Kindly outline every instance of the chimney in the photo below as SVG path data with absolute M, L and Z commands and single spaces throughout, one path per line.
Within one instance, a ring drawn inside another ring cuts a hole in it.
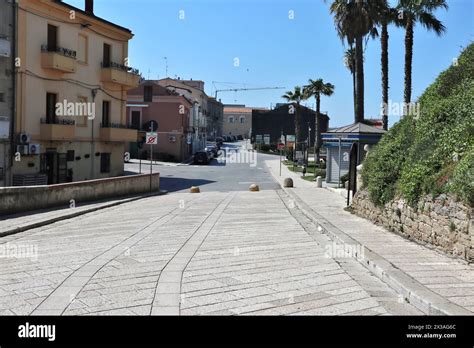
M 94 13 L 94 0 L 85 0 L 85 12 L 88 14 L 93 15 Z

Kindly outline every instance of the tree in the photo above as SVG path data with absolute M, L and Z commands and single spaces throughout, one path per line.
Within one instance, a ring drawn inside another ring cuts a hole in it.
M 304 95 L 308 97 L 314 96 L 316 100 L 316 107 L 315 130 L 315 147 L 316 163 L 320 163 L 320 149 L 322 145 L 321 133 L 320 116 L 320 111 L 321 95 L 330 96 L 334 94 L 335 86 L 329 83 L 326 83 L 321 79 L 314 80 L 310 79 L 308 85 L 304 87 Z
M 380 37 L 381 45 L 381 70 L 382 92 L 382 113 L 383 129 L 388 131 L 388 114 L 389 92 L 389 40 L 388 25 L 392 23 L 399 25 L 397 18 L 397 11 L 386 4 L 381 3 L 378 21 L 381 27 L 381 33 Z
M 428 30 L 432 30 L 440 37 L 446 30 L 445 26 L 433 14 L 435 10 L 442 8 L 447 10 L 448 6 L 446 0 L 400 0 L 397 7 L 398 13 L 398 19 L 405 29 L 405 75 L 404 98 L 406 108 L 411 103 L 412 85 L 412 68 L 413 52 L 414 30 L 416 23 L 419 23 Z
M 296 86 L 293 91 L 288 91 L 281 97 L 292 103 L 296 103 L 296 108 L 289 104 L 289 110 L 290 114 L 295 114 L 295 150 L 299 150 L 301 144 L 300 144 L 302 136 L 301 133 L 301 124 L 300 105 L 301 101 L 305 100 L 309 97 L 307 97 L 300 86 Z
M 380 5 L 378 1 L 386 1 L 384 0 L 334 0 L 330 6 L 330 12 L 334 17 L 335 24 L 338 34 L 343 41 L 347 41 L 350 47 L 355 46 L 355 79 L 356 81 L 355 122 L 362 122 L 364 119 L 364 58 L 364 37 L 373 33 L 376 23 L 376 14 Z
M 353 81 L 353 96 L 354 110 L 354 114 L 356 111 L 356 102 L 357 96 L 356 91 L 356 87 L 355 66 L 355 49 L 352 47 L 345 51 L 344 58 L 344 63 L 346 67 L 351 73 Z

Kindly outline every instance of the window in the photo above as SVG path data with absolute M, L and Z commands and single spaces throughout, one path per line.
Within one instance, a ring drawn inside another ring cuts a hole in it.
M 234 123 L 234 118 L 235 117 L 231 116 L 229 118 L 229 123 Z
M 73 150 L 69 150 L 67 151 L 66 160 L 69 162 L 74 162 L 75 158 L 75 151 Z
M 109 126 L 110 124 L 110 102 L 108 101 L 103 101 L 102 108 L 102 126 L 105 127 Z
M 111 45 L 104 43 L 103 50 L 103 67 L 109 67 L 111 62 Z
M 88 63 L 88 37 L 82 34 L 79 34 L 78 39 L 78 48 L 77 59 L 79 63 L 86 64 Z
M 134 129 L 140 130 L 140 121 L 141 115 L 140 111 L 132 111 L 131 116 L 131 127 Z
M 50 24 L 48 24 L 47 43 L 48 47 L 48 51 L 57 51 L 58 41 L 58 27 Z
M 83 127 L 87 126 L 87 113 L 89 112 L 88 101 L 87 97 L 82 96 L 78 96 L 78 103 L 80 103 L 80 110 L 78 115 L 75 115 L 76 122 L 75 122 L 77 126 L 79 126 Z
M 50 124 L 55 122 L 56 120 L 56 112 L 57 94 L 51 93 L 47 93 L 46 98 L 46 123 Z
M 111 158 L 111 154 L 109 153 L 101 153 L 100 162 L 100 167 L 101 173 L 110 173 Z
M 245 116 L 241 116 L 240 118 L 240 122 L 241 124 L 245 123 L 245 119 L 246 120 Z
M 5 102 L 5 93 L 0 93 L 0 102 Z
M 144 89 L 144 102 L 152 102 L 153 100 L 153 86 L 145 86 Z

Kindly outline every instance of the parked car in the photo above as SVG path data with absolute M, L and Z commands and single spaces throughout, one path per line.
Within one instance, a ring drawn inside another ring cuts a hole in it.
M 217 137 L 216 140 L 216 144 L 219 148 L 223 145 L 224 139 L 221 137 Z
M 210 154 L 206 151 L 199 151 L 194 154 L 194 164 L 209 164 L 211 160 Z
M 236 136 L 231 136 L 231 141 L 233 142 L 237 141 L 237 140 Z
M 242 135 L 238 135 L 237 138 L 237 140 L 244 140 Z
M 216 146 L 214 145 L 208 144 L 205 149 L 205 151 L 211 154 L 211 158 L 217 158 L 218 154 L 218 150 Z

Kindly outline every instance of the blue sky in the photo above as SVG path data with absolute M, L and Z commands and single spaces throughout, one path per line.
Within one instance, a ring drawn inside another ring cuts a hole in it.
M 330 98 L 323 98 L 321 110 L 329 112 L 331 128 L 353 122 L 352 77 L 343 64 L 344 48 L 335 31 L 333 19 L 329 13 L 329 1 L 313 0 L 95 0 L 95 11 L 96 15 L 131 29 L 135 36 L 129 47 L 130 65 L 139 69 L 146 78 L 163 78 L 166 74 L 165 56 L 168 62 L 168 75 L 172 77 L 191 78 L 205 81 L 206 92 L 213 97 L 215 89 L 211 81 L 227 82 L 216 86 L 220 89 L 239 87 L 287 87 L 283 90 L 232 92 L 222 92 L 219 96 L 223 103 L 235 103 L 267 107 L 283 101 L 280 96 L 297 85 L 304 85 L 308 79 L 321 78 L 336 85 L 336 94 Z M 415 30 L 413 69 L 413 97 L 418 97 L 440 72 L 446 69 L 460 53 L 461 49 L 474 40 L 474 0 L 449 0 L 449 11 L 440 10 L 436 15 L 448 29 L 444 36 L 439 37 L 418 25 Z M 380 42 L 372 39 L 368 45 L 365 58 L 366 88 L 366 118 L 379 117 L 381 94 L 380 65 Z M 394 102 L 403 102 L 404 52 L 404 30 L 390 27 L 390 99 Z M 84 0 L 66 0 L 73 5 L 83 9 Z M 240 66 L 234 67 L 234 58 L 239 58 Z M 289 11 L 294 11 L 294 19 L 289 19 Z M 397 121 L 394 116 L 389 123 Z M 314 105 L 314 99 L 307 103 Z

